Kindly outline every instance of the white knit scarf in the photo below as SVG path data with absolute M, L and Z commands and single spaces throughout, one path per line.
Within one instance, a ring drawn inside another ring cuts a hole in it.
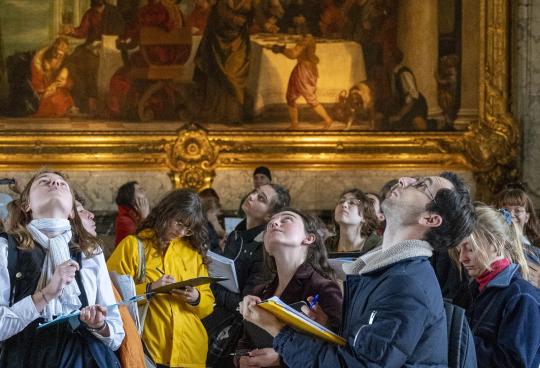
M 65 219 L 50 218 L 34 219 L 27 225 L 27 229 L 30 233 L 33 239 L 37 242 L 44 248 L 46 253 L 40 278 L 36 290 L 40 290 L 46 286 L 52 277 L 55 269 L 59 265 L 70 259 L 69 242 L 72 236 L 71 226 L 69 220 Z M 74 280 L 73 282 L 65 286 L 60 296 L 49 301 L 41 315 L 47 320 L 51 320 L 54 315 L 55 316 L 71 312 L 81 307 L 81 303 L 79 299 L 80 291 L 77 284 Z M 46 234 L 60 234 L 52 238 L 49 238 Z
M 363 255 L 353 262 L 343 265 L 344 272 L 348 274 L 364 274 L 384 267 L 406 259 L 420 256 L 431 257 L 434 250 L 428 242 L 421 240 L 404 240 L 388 248 L 383 250 L 381 246 Z

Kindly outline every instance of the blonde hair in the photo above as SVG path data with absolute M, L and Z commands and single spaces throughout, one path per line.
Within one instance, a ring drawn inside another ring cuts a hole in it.
M 475 202 L 475 208 L 477 219 L 476 225 L 472 233 L 468 238 L 469 246 L 473 252 L 477 253 L 478 260 L 484 268 L 491 271 L 491 261 L 487 251 L 489 245 L 494 247 L 498 256 L 502 256 L 519 265 L 523 278 L 528 280 L 529 276 L 529 269 L 523 252 L 522 233 L 518 226 L 511 220 L 509 224 L 501 211 L 497 210 L 492 207 L 480 202 Z M 451 257 L 461 270 L 457 248 L 454 248 L 449 251 Z

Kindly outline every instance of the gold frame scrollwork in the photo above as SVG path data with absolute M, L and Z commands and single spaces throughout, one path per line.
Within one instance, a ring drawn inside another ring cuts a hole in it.
M 178 124 L 128 123 L 108 122 L 84 123 L 42 124 L 43 128 L 29 120 L 27 128 L 21 119 L 0 121 L 0 170 L 29 170 L 45 165 L 64 170 L 103 170 L 124 171 L 128 170 L 167 171 L 175 187 L 205 188 L 210 186 L 217 169 L 251 168 L 263 161 L 276 169 L 331 170 L 360 169 L 422 169 L 445 170 L 459 169 L 473 171 L 477 184 L 477 196 L 484 200 L 504 182 L 519 177 L 518 163 L 520 135 L 519 125 L 509 112 L 509 20 L 510 4 L 508 0 L 481 0 L 481 8 L 479 116 L 466 131 L 438 132 L 282 131 L 275 130 L 224 129 L 205 129 L 195 124 L 185 124 L 178 129 Z

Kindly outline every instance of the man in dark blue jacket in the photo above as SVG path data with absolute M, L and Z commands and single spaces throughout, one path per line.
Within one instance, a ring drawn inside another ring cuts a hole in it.
M 334 345 L 296 331 L 286 326 L 270 314 L 257 307 L 252 296 L 247 296 L 241 304 L 241 311 L 245 318 L 265 329 L 274 336 L 274 348 L 288 367 L 447 367 L 447 325 L 441 292 L 434 272 L 429 262 L 434 247 L 444 249 L 455 247 L 472 232 L 475 222 L 475 216 L 469 193 L 460 179 L 452 173 L 444 173 L 439 176 L 412 178 L 402 177 L 382 205 L 387 221 L 382 247 L 374 249 L 349 265 L 345 270 L 349 275 L 346 280 L 341 334 L 346 340 L 346 346 Z M 316 319 L 324 313 L 320 311 L 312 316 Z

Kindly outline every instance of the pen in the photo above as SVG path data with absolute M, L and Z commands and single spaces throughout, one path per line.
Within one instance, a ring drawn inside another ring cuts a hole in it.
M 164 270 L 163 272 L 160 268 L 156 267 L 156 270 L 163 275 L 165 275 Z
M 234 353 L 230 353 L 229 356 L 250 356 L 249 353 L 250 352 L 236 352 Z
M 311 302 L 310 302 L 308 306 L 309 306 L 309 309 L 313 310 L 313 309 L 319 300 L 319 294 L 316 294 L 313 298 Z

